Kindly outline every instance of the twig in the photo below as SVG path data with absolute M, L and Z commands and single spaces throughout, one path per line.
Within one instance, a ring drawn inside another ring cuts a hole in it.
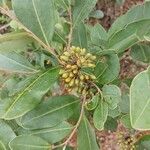
M 103 101 L 103 94 L 101 90 L 96 84 L 92 82 L 93 86 L 97 89 L 98 93 L 102 96 L 101 97 Z
M 0 26 L 0 31 L 6 29 L 11 25 L 8 24 L 3 25 L 1 28 Z
M 79 118 L 73 130 L 70 135 L 67 139 L 66 141 L 59 145 L 53 146 L 52 149 L 57 149 L 55 148 L 64 147 L 62 146 L 66 147 L 69 141 L 70 141 L 77 130 L 77 129 L 79 126 L 81 122 L 83 114 L 84 114 L 84 108 L 86 97 L 84 97 L 83 100 L 81 108 L 81 110 Z
M 11 14 L 9 10 L 6 10 L 2 7 L 0 7 L 0 10 L 2 14 L 7 15 L 10 19 L 15 20 L 26 32 L 27 30 L 28 35 L 33 38 L 37 41 L 47 50 L 58 59 L 59 63 L 60 61 L 55 52 L 54 49 L 48 46 L 42 41 L 33 33 L 20 22 L 19 21 L 12 13 Z
M 72 22 L 73 22 L 72 18 L 71 5 L 70 8 L 68 10 L 69 17 L 70 23 L 70 31 L 68 36 L 68 40 L 67 49 L 69 52 L 71 45 L 72 37 L 73 31 L 73 27 Z

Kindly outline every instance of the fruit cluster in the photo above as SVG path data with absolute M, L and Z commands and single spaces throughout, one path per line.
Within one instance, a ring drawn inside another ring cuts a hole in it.
M 126 136 L 122 134 L 121 134 L 119 135 L 118 136 L 118 144 L 120 148 L 120 150 L 135 150 L 135 144 L 134 146 L 135 140 L 135 138 L 131 136 Z
M 97 78 L 92 74 L 88 74 L 82 71 L 81 72 L 82 68 L 93 68 L 95 67 L 95 63 L 94 61 L 96 60 L 96 56 L 95 56 L 91 54 L 86 52 L 86 49 L 80 49 L 82 48 L 72 46 L 70 49 L 70 51 L 64 51 L 60 58 L 62 64 L 60 72 L 61 78 L 64 83 L 65 83 L 66 89 L 70 92 L 73 90 L 77 92 L 78 93 L 83 94 L 87 94 L 88 90 L 88 85 L 89 81 L 95 80 Z

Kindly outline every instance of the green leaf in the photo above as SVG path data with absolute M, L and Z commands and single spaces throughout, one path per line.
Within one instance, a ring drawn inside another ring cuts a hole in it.
M 115 109 L 118 105 L 118 104 L 121 100 L 121 92 L 119 88 L 115 85 L 104 85 L 104 87 L 102 89 L 104 98 L 106 102 L 107 102 L 110 109 Z
M 121 116 L 121 111 L 119 107 L 116 107 L 116 108 L 112 110 L 112 109 L 109 108 L 108 112 L 108 116 L 113 117 L 111 118 L 115 118 L 119 116 L 120 114 Z
M 98 94 L 94 96 L 93 96 L 91 100 L 90 101 L 86 103 L 86 106 L 87 110 L 94 110 L 97 106 L 99 102 L 100 98 L 100 95 Z
M 130 106 L 129 95 L 128 94 L 124 94 L 123 96 L 122 94 L 121 102 L 120 100 L 119 107 L 122 113 L 129 113 L 130 109 L 129 111 Z
M 147 63 L 150 63 L 150 45 L 148 44 L 136 44 L 138 45 L 134 45 L 131 49 L 131 56 L 133 59 Z
M 71 0 L 56 0 L 54 1 L 58 8 L 66 9 L 67 10 L 68 9 L 70 4 L 71 4 Z
M 96 4 L 97 0 L 76 0 L 75 3 L 74 7 L 73 8 L 73 25 L 74 27 L 79 25 L 83 20 L 87 18 L 89 14 L 92 10 Z
M 101 100 L 99 103 L 98 107 L 95 109 L 93 117 L 94 126 L 99 130 L 103 130 L 104 129 L 104 125 L 107 119 L 108 113 L 108 105 L 105 101 Z
M 5 118 L 3 119 L 9 120 L 17 118 L 23 115 L 34 108 L 41 100 L 41 99 L 46 92 L 47 94 L 47 92 L 56 81 L 58 77 L 58 69 L 54 68 L 56 69 L 51 69 L 46 71 L 46 72 L 41 73 L 34 78 L 33 79 L 31 83 L 26 86 L 23 90 L 16 95 L 7 99 L 0 100 L 0 118 Z
M 137 150 L 150 150 L 150 135 L 146 135 L 144 136 L 138 141 L 136 149 L 137 147 Z
M 95 26 L 91 28 L 90 39 L 91 37 L 91 42 L 95 45 L 100 46 L 104 46 L 106 44 L 107 36 L 108 38 L 106 30 L 99 24 L 96 24 Z
M 117 55 L 115 54 L 111 54 L 109 55 L 103 56 L 105 57 L 100 60 L 102 61 L 100 61 L 96 64 L 95 73 L 94 73 L 97 78 L 97 79 L 100 84 L 106 84 L 112 82 L 119 74 L 120 68 L 119 59 Z
M 67 119 L 73 115 L 76 111 L 79 106 L 79 100 L 77 97 L 73 96 L 65 95 L 67 96 L 60 96 L 52 97 L 46 101 L 45 101 L 38 105 L 35 109 L 28 113 L 24 116 L 22 117 L 20 122 L 21 122 L 23 127 L 31 129 L 45 128 L 54 126 L 63 121 Z
M 132 129 L 131 122 L 130 121 L 130 117 L 127 113 L 127 115 L 123 115 L 120 120 L 126 128 Z
M 98 144 L 97 144 L 96 140 L 95 133 L 89 122 L 85 116 L 83 116 L 82 120 L 79 127 L 77 134 L 77 144 L 78 150 L 99 150 Z
M 45 1 L 37 0 L 13 0 L 12 3 L 14 11 L 16 15 L 20 22 L 45 43 L 48 45 L 52 38 L 54 31 L 55 23 L 55 19 L 57 15 L 56 13 L 56 9 L 54 4 L 54 0 L 43 0 Z
M 113 50 L 117 53 L 121 53 L 122 52 L 128 48 L 132 46 L 138 42 L 140 41 L 144 41 L 145 39 L 145 37 L 148 33 L 149 35 L 150 29 L 149 30 L 150 23 L 150 19 L 148 20 L 144 20 L 140 21 L 130 24 L 123 29 L 119 31 L 111 37 L 109 37 L 107 48 L 108 49 Z M 148 30 L 145 30 L 146 29 Z
M 87 48 L 88 44 L 87 46 L 87 33 L 85 25 L 82 23 L 81 23 L 74 29 L 73 34 L 73 38 L 72 45 L 77 46 L 81 48 Z
M 150 128 L 150 116 L 149 118 L 150 110 L 150 68 L 140 73 L 133 79 L 130 89 L 130 114 L 131 124 L 133 128 L 140 130 L 149 130 Z
M 26 130 L 22 128 L 19 128 L 18 132 L 20 136 L 21 135 L 31 135 L 40 137 L 48 142 L 52 144 L 60 141 L 66 137 L 71 131 L 73 127 L 68 123 L 67 122 L 63 122 L 51 128 L 46 128 L 34 130 Z
M 18 52 L 27 50 L 29 44 L 33 42 L 34 40 L 28 36 L 26 32 L 10 32 L 12 33 L 7 33 L 3 35 L 0 35 L 0 51 L 4 51 L 4 52 L 8 51 L 9 52 L 13 51 Z
M 140 21 L 148 19 L 150 19 L 150 16 L 148 15 L 150 12 L 150 2 L 147 2 L 142 5 L 139 5 L 134 7 L 130 10 L 124 15 L 123 15 L 116 20 L 113 24 L 108 33 L 110 37 L 112 36 L 124 28 L 126 28 L 127 25 Z
M 36 73 L 39 71 L 35 69 L 23 56 L 14 52 L 0 52 L 0 70 L 2 70 L 10 72 L 25 73 Z
M 104 128 L 105 126 L 105 130 L 116 131 L 117 130 L 118 122 L 117 124 L 117 119 L 116 119 L 109 117 L 108 117 L 106 122 L 105 123 Z
M 22 135 L 24 136 L 19 136 L 15 138 L 11 141 L 9 145 L 10 145 L 11 150 L 22 150 L 20 149 L 25 150 L 30 150 L 28 149 L 33 150 L 38 150 L 36 149 L 41 150 L 51 150 L 51 145 L 47 142 L 39 137 L 27 135 Z
M 2 120 L 0 120 L 0 150 L 9 150 L 9 146 L 8 145 L 10 141 L 16 137 L 15 133 L 13 131 L 9 125 Z

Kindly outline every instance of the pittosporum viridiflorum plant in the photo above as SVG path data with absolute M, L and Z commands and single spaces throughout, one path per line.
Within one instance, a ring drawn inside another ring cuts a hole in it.
M 44 150 L 57 149 L 68 150 L 72 149 L 85 150 L 99 150 L 101 146 L 97 141 L 95 130 L 108 130 L 115 131 L 117 127 L 117 123 L 121 122 L 131 132 L 127 135 L 118 132 L 118 145 L 121 150 L 128 150 L 149 148 L 150 139 L 149 135 L 139 137 L 137 133 L 142 130 L 150 130 L 150 68 L 140 73 L 134 78 L 122 80 L 119 76 L 120 67 L 119 58 L 123 55 L 124 51 L 130 48 L 130 54 L 134 61 L 141 61 L 148 64 L 150 63 L 150 2 L 146 2 L 142 5 L 136 6 L 116 20 L 107 32 L 100 24 L 91 25 L 88 22 L 89 17 L 94 13 L 97 0 L 13 0 L 9 1 L 5 0 L 0 0 L 0 12 L 7 18 L 9 27 L 8 32 L 0 36 L 0 68 L 1 72 L 0 123 L 0 150 L 35 150 L 39 149 Z M 77 134 L 77 143 L 75 149 L 71 147 L 70 142 L 72 138 L 76 138 Z M 119 87 L 122 83 L 126 84 L 127 90 L 121 92 Z

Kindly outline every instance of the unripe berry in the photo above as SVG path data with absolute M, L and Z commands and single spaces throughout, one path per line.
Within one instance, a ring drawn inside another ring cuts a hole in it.
M 60 56 L 60 59 L 66 61 L 68 61 L 70 59 L 66 56 Z
M 65 82 L 69 83 L 71 80 L 70 76 L 69 78 L 65 79 Z
M 63 78 L 67 78 L 69 74 L 68 73 L 64 73 L 62 76 Z
M 70 53 L 68 52 L 64 52 L 63 54 L 68 57 L 70 56 Z

